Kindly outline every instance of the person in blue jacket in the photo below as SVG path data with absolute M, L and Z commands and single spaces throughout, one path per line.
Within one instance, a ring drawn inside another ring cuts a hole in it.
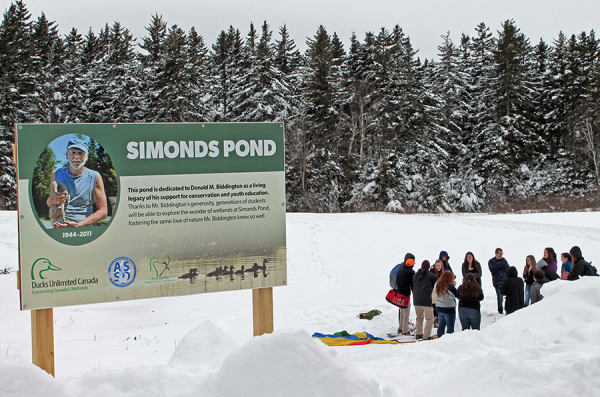
M 508 262 L 503 257 L 503 250 L 500 248 L 496 248 L 495 252 L 495 256 L 488 261 L 488 265 L 492 276 L 492 281 L 495 288 L 497 297 L 498 313 L 503 315 L 503 296 L 501 290 L 502 285 L 506 278 L 506 270 L 508 270 L 509 266 Z
M 562 264 L 561 269 L 561 277 L 562 279 L 566 279 L 573 270 L 572 262 L 571 258 L 571 254 L 567 252 L 561 254 L 561 260 Z
M 439 258 L 442 262 L 444 267 L 444 271 L 449 271 L 453 274 L 454 274 L 450 265 L 449 264 L 448 259 L 449 261 L 449 256 L 447 252 L 445 251 L 441 251 L 439 255 Z

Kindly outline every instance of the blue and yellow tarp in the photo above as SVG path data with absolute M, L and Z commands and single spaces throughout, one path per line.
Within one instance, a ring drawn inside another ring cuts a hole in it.
M 327 334 L 315 333 L 311 336 L 320 340 L 327 345 L 332 346 L 339 346 L 362 345 L 370 343 L 383 344 L 398 344 L 398 342 L 377 337 L 365 332 L 358 332 L 354 334 L 349 334 L 346 330 L 332 334 Z

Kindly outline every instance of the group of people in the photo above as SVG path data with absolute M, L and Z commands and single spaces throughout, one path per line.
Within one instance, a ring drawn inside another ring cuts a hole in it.
M 453 333 L 456 319 L 456 303 L 458 299 L 458 316 L 463 330 L 470 329 L 480 330 L 481 321 L 480 303 L 484 298 L 481 282 L 482 268 L 472 252 L 466 252 L 462 267 L 463 283 L 457 288 L 456 277 L 448 261 L 450 257 L 446 251 L 442 251 L 432 266 L 428 260 L 423 261 L 420 268 L 415 272 L 415 256 L 407 252 L 403 261 L 395 268 L 396 276 L 394 288 L 397 293 L 411 297 L 415 308 L 416 318 L 414 333 L 416 339 L 431 339 L 432 328 L 437 325 L 437 338 L 447 333 Z M 580 248 L 575 246 L 567 253 L 561 254 L 561 270 L 559 276 L 555 250 L 549 247 L 544 250 L 543 258 L 537 263 L 533 255 L 527 255 L 521 279 L 515 266 L 510 266 L 503 256 L 503 251 L 500 247 L 495 250 L 495 256 L 488 261 L 488 265 L 496 292 L 499 314 L 509 314 L 542 299 L 541 288 L 546 283 L 560 278 L 566 280 L 576 280 L 586 274 L 587 263 L 584 259 Z M 410 304 L 406 307 L 400 307 L 398 333 L 404 335 L 414 335 L 409 329 Z

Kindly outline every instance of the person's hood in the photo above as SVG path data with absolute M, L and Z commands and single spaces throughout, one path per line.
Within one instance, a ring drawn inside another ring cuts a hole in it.
M 582 258 L 582 254 L 581 249 L 577 246 L 573 246 L 569 252 L 572 255 L 577 259 Z
M 445 251 L 441 251 L 439 255 L 439 259 L 442 260 L 444 259 L 441 259 L 445 256 L 449 261 L 450 258 L 447 252 Z
M 407 253 L 404 258 L 404 262 L 409 259 L 413 259 L 414 262 L 415 256 L 411 253 Z
M 506 272 L 506 276 L 509 277 L 516 277 L 518 276 L 518 272 L 516 268 L 514 266 L 510 266 L 508 270 Z

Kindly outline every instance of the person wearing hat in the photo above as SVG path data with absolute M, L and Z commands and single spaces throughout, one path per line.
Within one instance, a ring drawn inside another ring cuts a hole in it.
M 400 264 L 398 271 L 395 288 L 397 293 L 410 297 L 413 286 L 413 277 L 415 273 L 413 268 L 415 259 L 414 255 L 408 252 L 405 256 L 405 261 Z M 402 333 L 404 335 L 410 335 L 409 324 L 410 304 L 404 308 L 399 308 L 399 324 L 398 333 Z
M 64 211 L 64 224 L 56 220 L 52 222 L 53 227 L 58 228 L 91 226 L 107 217 L 107 201 L 103 182 L 100 174 L 85 167 L 89 154 L 88 142 L 75 137 L 68 142 L 66 154 L 69 166 L 54 170 L 51 179 L 51 183 L 58 182 L 66 187 L 68 195 L 62 192 L 57 192 L 52 190 L 46 202 L 49 207 L 64 203 L 68 204 Z M 97 209 L 94 211 L 94 204 Z
M 431 333 L 434 323 L 434 315 L 432 297 L 434 286 L 437 281 L 438 277 L 429 271 L 430 263 L 428 260 L 424 260 L 419 270 L 413 275 L 413 301 L 415 308 L 416 315 L 415 334 L 416 339 L 430 339 Z M 425 319 L 425 329 L 423 329 L 423 319 Z

